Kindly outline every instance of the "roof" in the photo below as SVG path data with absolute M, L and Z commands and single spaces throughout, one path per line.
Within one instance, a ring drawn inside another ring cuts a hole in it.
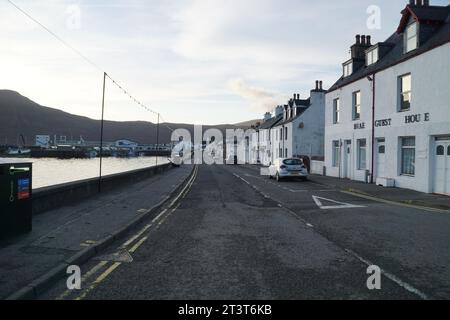
M 428 22 L 429 23 L 435 22 L 440 23 L 445 22 L 448 15 L 450 6 L 445 7 L 441 6 L 416 6 L 408 5 L 402 12 L 402 18 L 397 32 L 402 33 L 411 15 L 417 22 L 424 23 Z
M 307 106 L 305 107 L 310 106 L 310 98 L 306 99 L 290 99 L 288 103 L 289 106 L 292 107 L 294 106 L 294 102 L 295 104 L 295 106 Z
M 423 19 L 442 19 L 445 13 L 445 18 L 442 22 L 442 26 L 437 29 L 431 37 L 419 46 L 419 48 L 408 53 L 404 54 L 403 47 L 403 34 L 396 32 L 389 37 L 385 42 L 381 43 L 392 47 L 384 56 L 380 58 L 378 62 L 369 66 L 364 66 L 355 71 L 353 74 L 345 78 L 342 76 L 327 92 L 331 92 L 356 81 L 388 68 L 395 65 L 413 58 L 419 55 L 450 42 L 450 6 L 442 7 L 428 6 L 430 7 L 422 7 L 408 6 L 403 12 L 403 19 L 409 19 L 408 13 L 413 12 L 419 16 L 419 21 L 423 21 Z
M 307 106 L 303 107 L 297 107 L 297 115 L 294 117 L 288 119 L 277 124 L 277 126 L 284 125 L 294 121 L 295 120 L 301 116 L 309 107 L 310 106 L 306 107 Z
M 280 116 L 274 117 L 266 121 L 259 126 L 259 129 L 269 129 L 276 125 L 281 119 L 282 121 L 283 116 L 282 115 L 278 115 Z

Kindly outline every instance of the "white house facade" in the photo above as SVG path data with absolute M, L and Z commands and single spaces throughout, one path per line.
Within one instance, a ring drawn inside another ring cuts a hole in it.
M 370 36 L 357 36 L 356 42 L 351 49 L 351 59 L 343 64 L 343 76 L 331 87 L 326 95 L 325 138 L 325 160 L 326 174 L 330 176 L 383 184 L 392 183 L 397 187 L 411 189 L 428 193 L 450 194 L 450 11 L 450 6 L 431 6 L 427 0 L 416 3 L 412 1 L 402 12 L 402 18 L 397 31 L 384 42 L 372 45 Z
M 298 157 L 321 158 L 324 156 L 324 134 L 325 112 L 325 95 L 326 91 L 322 88 L 322 81 L 316 81 L 316 88 L 311 90 L 309 99 L 304 100 L 300 99 L 300 95 L 296 94 L 284 107 L 282 120 L 277 123 L 273 128 L 271 137 L 272 155 L 271 161 L 280 158 Z

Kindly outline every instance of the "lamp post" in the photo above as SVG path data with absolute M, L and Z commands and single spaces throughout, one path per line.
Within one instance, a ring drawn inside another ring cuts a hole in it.
M 101 121 L 100 142 L 100 160 L 99 173 L 98 190 L 99 194 L 101 191 L 102 169 L 103 151 L 103 142 L 104 122 L 104 113 L 105 99 L 105 95 L 106 79 L 107 75 L 105 71 L 104 73 L 103 82 L 103 91 L 102 104 Z

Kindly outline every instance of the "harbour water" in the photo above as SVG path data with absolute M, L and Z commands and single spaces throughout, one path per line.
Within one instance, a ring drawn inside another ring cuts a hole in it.
M 16 158 L 12 159 L 4 158 L 0 158 L 0 163 L 5 162 L 33 162 L 33 189 L 60 184 L 64 183 L 92 178 L 99 176 L 99 165 L 100 161 L 98 158 L 92 159 L 74 159 L 62 160 L 51 158 L 34 159 L 22 158 Z M 153 166 L 156 164 L 156 157 L 140 157 L 136 158 L 103 158 L 102 174 L 106 175 L 125 172 Z M 158 157 L 158 164 L 168 163 L 168 159 L 165 157 Z

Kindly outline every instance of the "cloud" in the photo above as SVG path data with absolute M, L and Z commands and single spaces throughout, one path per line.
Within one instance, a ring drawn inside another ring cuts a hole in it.
M 248 85 L 244 80 L 240 79 L 229 80 L 229 88 L 236 94 L 243 98 L 249 102 L 252 109 L 256 111 L 267 112 L 272 111 L 275 106 L 282 103 L 284 101 L 286 101 L 286 97 L 280 94 L 275 93 L 267 91 L 263 89 Z

